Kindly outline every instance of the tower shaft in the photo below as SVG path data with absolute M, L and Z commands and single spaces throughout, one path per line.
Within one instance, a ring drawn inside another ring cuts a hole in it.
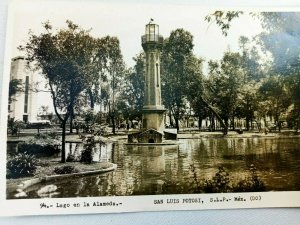
M 165 111 L 161 101 L 161 89 L 160 66 L 160 57 L 163 40 L 162 36 L 159 35 L 158 29 L 158 25 L 150 23 L 146 25 L 146 34 L 142 36 L 142 46 L 145 52 L 146 58 L 146 66 L 145 79 L 144 95 L 143 118 L 143 129 L 154 129 L 157 131 L 162 133 L 164 129 L 164 117 L 163 115 Z

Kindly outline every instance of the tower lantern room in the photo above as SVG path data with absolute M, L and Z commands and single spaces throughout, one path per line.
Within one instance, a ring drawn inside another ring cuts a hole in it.
M 145 26 L 145 33 L 142 37 L 142 46 L 146 52 L 146 50 L 145 48 L 149 47 L 149 44 L 155 45 L 155 47 L 161 47 L 163 43 L 163 38 L 160 34 L 159 36 L 159 25 L 151 23 L 153 22 L 151 21 L 150 23 Z

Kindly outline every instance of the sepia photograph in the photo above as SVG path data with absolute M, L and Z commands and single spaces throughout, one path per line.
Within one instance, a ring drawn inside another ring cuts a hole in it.
M 1 164 L 6 165 L 5 181 L 6 201 L 39 199 L 38 208 L 99 207 L 123 207 L 129 200 L 118 200 L 120 196 L 142 197 L 151 196 L 151 205 L 148 210 L 156 210 L 159 205 L 169 210 L 178 203 L 185 209 L 200 209 L 206 204 L 215 204 L 210 208 L 239 207 L 239 204 L 264 201 L 265 193 L 299 196 L 300 184 L 300 13 L 296 10 L 226 9 L 208 8 L 192 5 L 157 3 L 128 4 L 104 2 L 30 1 L 15 1 L 9 8 L 3 89 L 1 131 L 5 138 L 6 153 L 1 159 Z M 59 199 L 82 199 L 81 203 L 63 204 Z M 263 206 L 276 207 L 265 200 Z M 300 201 L 295 201 L 291 206 L 300 206 Z

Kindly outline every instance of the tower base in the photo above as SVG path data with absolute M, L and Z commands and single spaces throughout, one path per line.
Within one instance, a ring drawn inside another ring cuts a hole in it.
M 142 130 L 139 132 L 138 132 L 131 134 L 128 135 L 128 143 L 162 143 L 163 138 L 163 134 L 153 129 L 149 129 L 147 130 Z
M 143 108 L 142 127 L 143 127 L 139 132 L 133 133 L 128 135 L 128 143 L 152 144 L 162 144 L 164 139 L 169 140 L 177 140 L 177 130 L 165 129 L 164 118 L 164 114 L 165 110 L 161 105 L 160 107 L 156 106 L 147 106 Z
M 174 144 L 174 142 L 168 142 L 171 140 L 176 141 L 177 139 L 177 130 L 175 129 L 169 130 L 171 129 L 167 129 L 162 133 L 157 131 L 153 129 L 149 129 L 145 130 L 145 129 L 135 133 L 129 134 L 128 135 L 128 144 L 164 144 L 168 145 L 170 144 Z
M 142 126 L 144 130 L 152 129 L 163 134 L 163 132 L 165 128 L 164 119 L 164 115 L 165 109 L 143 109 Z

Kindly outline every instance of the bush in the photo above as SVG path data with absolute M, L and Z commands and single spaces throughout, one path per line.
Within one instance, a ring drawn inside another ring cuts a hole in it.
M 54 134 L 51 133 L 50 135 L 46 134 L 40 134 L 37 134 L 32 138 L 28 140 L 24 143 L 19 144 L 18 147 L 18 151 L 24 153 L 24 152 L 36 155 L 51 156 L 51 155 L 59 153 L 60 149 L 58 147 L 60 143 L 58 139 L 54 138 Z
M 81 157 L 80 161 L 86 163 L 92 163 L 93 159 L 93 151 L 96 146 L 95 137 L 92 135 L 87 135 L 81 139 L 83 139 L 84 147 L 83 145 L 84 150 L 81 153 Z
M 66 162 L 75 162 L 76 160 L 76 158 L 73 154 L 69 153 L 66 159 Z
M 43 145 L 60 144 L 59 138 L 56 132 L 51 132 L 49 133 L 39 133 L 37 134 L 32 138 L 28 140 L 28 143 L 38 143 L 42 145 Z
M 205 193 L 223 193 L 230 192 L 231 190 L 229 175 L 225 170 L 223 167 L 219 167 L 217 172 L 214 177 L 210 180 L 205 180 L 204 185 L 204 189 Z
M 49 132 L 48 134 L 48 138 L 49 136 L 50 138 L 58 140 L 59 138 L 59 137 L 58 133 L 53 131 L 54 132 Z
M 256 171 L 256 167 L 252 164 L 250 167 L 250 170 L 251 176 L 245 179 L 238 182 L 236 186 L 233 187 L 233 191 L 236 192 L 259 192 L 267 190 L 264 184 L 259 178 L 257 175 Z
M 57 174 L 69 174 L 76 173 L 79 171 L 73 166 L 64 166 L 60 167 L 55 167 L 54 172 Z
M 300 110 L 298 109 L 295 109 L 291 110 L 288 114 L 287 119 L 288 127 L 291 128 L 295 129 L 297 134 L 297 132 L 300 128 Z
M 15 120 L 14 118 L 10 118 L 9 120 L 8 118 L 7 126 L 8 130 L 11 134 L 12 135 L 19 135 L 21 129 L 25 128 L 25 124 L 24 122 L 19 120 Z
M 38 162 L 35 156 L 29 154 L 23 153 L 19 153 L 12 159 L 7 162 L 7 168 L 9 173 L 9 177 L 11 178 L 15 178 L 24 177 L 33 176 L 37 168 Z
M 91 164 L 93 159 L 91 151 L 87 149 L 86 149 L 82 151 L 81 154 L 80 162 Z
M 266 191 L 265 185 L 259 178 L 256 172 L 256 169 L 254 165 L 250 165 L 250 174 L 248 178 L 241 180 L 235 185 L 231 183 L 229 174 L 223 167 L 219 167 L 215 175 L 212 179 L 203 180 L 199 180 L 197 175 L 195 166 L 192 164 L 190 167 L 191 177 L 186 180 L 178 180 L 180 179 L 172 180 L 165 180 L 160 190 L 156 188 L 149 187 L 145 187 L 143 191 L 133 191 L 133 194 L 137 195 L 146 193 L 149 194 L 184 194 L 207 193 L 217 193 L 240 192 L 251 192 Z
M 28 153 L 36 155 L 50 156 L 54 154 L 59 153 L 59 151 L 60 151 L 58 147 L 51 145 L 44 145 L 33 143 L 32 144 L 26 143 L 22 143 L 18 145 L 18 151 L 22 153 Z
M 163 183 L 161 190 L 161 193 L 156 193 L 159 194 L 189 194 L 196 193 L 195 191 L 194 193 L 193 187 L 190 186 L 190 183 L 187 182 L 185 183 L 179 181 L 175 181 L 167 180 Z
M 188 182 L 186 182 L 187 186 L 186 190 L 188 190 L 188 193 L 201 193 L 202 191 L 201 183 L 200 182 L 198 178 L 198 177 L 194 163 L 190 165 L 190 176 Z

